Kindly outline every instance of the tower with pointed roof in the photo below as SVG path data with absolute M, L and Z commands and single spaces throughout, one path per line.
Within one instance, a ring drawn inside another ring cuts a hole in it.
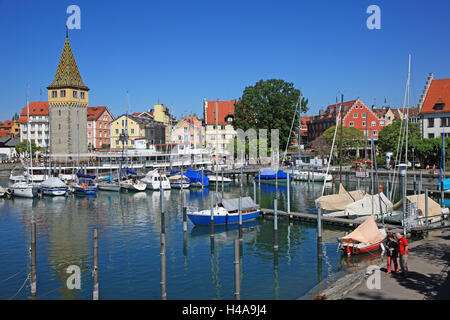
M 64 45 L 57 69 L 55 77 L 52 83 L 47 87 L 48 91 L 50 131 L 50 148 L 53 155 L 63 155 L 72 154 L 72 159 L 76 159 L 78 153 L 83 154 L 87 153 L 87 117 L 88 95 L 89 88 L 83 82 L 78 69 L 70 44 L 66 28 L 66 36 Z

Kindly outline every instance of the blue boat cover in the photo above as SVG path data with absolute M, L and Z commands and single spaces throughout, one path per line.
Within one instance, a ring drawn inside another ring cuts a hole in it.
M 126 168 L 126 172 L 129 174 L 133 175 L 137 175 L 137 173 L 131 170 L 127 167 Z
M 189 168 L 188 169 L 187 171 L 183 173 L 189 180 L 191 182 L 202 182 L 202 175 L 201 171 L 194 171 Z M 203 175 L 203 186 L 205 187 L 209 186 L 209 179 L 207 176 Z
M 112 177 L 110 174 L 110 176 L 106 178 L 102 178 L 101 181 L 112 182 Z
M 275 170 L 269 169 L 263 169 L 260 175 L 261 179 L 277 179 L 275 178 L 282 179 L 287 179 L 287 174 L 284 172 L 280 170 L 277 173 Z M 257 175 L 256 174 L 255 179 L 259 179 L 259 175 Z
M 97 177 L 94 175 L 88 175 L 82 174 L 79 170 L 77 173 L 77 177 L 82 178 L 90 179 L 94 179 Z
M 444 191 L 446 190 L 450 190 L 450 178 L 445 178 L 443 181 L 443 187 Z M 439 187 L 440 189 L 440 186 Z

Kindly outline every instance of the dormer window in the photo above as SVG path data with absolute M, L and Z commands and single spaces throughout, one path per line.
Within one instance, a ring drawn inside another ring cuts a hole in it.
M 443 110 L 445 106 L 445 103 L 441 102 L 443 103 L 436 103 L 433 108 L 434 110 L 439 111 Z

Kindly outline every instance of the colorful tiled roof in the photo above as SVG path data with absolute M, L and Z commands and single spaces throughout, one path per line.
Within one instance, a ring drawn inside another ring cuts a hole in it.
M 445 79 L 433 79 L 426 95 L 424 102 L 420 111 L 420 113 L 424 114 L 435 113 L 446 113 L 450 112 L 450 78 Z M 442 110 L 438 110 L 434 107 L 439 104 L 443 105 Z
M 229 115 L 235 116 L 234 115 L 235 104 L 238 102 L 235 99 L 230 101 L 218 101 L 218 124 L 221 125 L 227 124 L 226 117 Z M 206 119 L 206 124 L 215 125 L 216 123 L 216 101 L 207 101 L 208 106 L 206 112 L 207 114 L 205 115 Z
M 89 89 L 83 82 L 80 75 L 75 59 L 70 46 L 69 40 L 67 34 L 66 37 L 65 42 L 59 62 L 59 63 L 54 80 L 46 89 L 71 88 L 89 90 Z

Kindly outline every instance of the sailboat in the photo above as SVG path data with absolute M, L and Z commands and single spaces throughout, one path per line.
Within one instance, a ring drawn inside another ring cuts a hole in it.
M 73 191 L 75 194 L 86 195 L 94 195 L 96 194 L 98 189 L 95 181 L 96 177 L 95 175 L 90 175 L 84 174 L 79 171 L 78 171 L 76 175 L 77 177 L 77 181 L 73 187 Z
M 132 178 L 124 180 L 119 182 L 121 189 L 127 190 L 130 191 L 145 191 L 147 187 L 147 184 L 139 180 L 135 177 L 132 177 Z M 137 176 L 137 173 L 131 170 L 127 167 L 126 168 L 126 173 L 132 175 Z
M 55 177 L 51 177 L 47 179 L 41 184 L 41 190 L 42 194 L 52 196 L 62 196 L 66 194 L 68 190 L 68 186 L 62 181 L 59 178 Z
M 171 189 L 171 183 L 165 174 L 160 174 L 158 170 L 154 168 L 154 170 L 148 172 L 144 178 L 140 180 L 146 184 L 147 189 L 154 190 L 167 190 Z M 182 188 L 186 188 L 185 184 Z M 184 178 L 186 178 L 185 175 Z M 180 187 L 181 189 L 181 184 Z
M 29 175 L 26 175 L 26 179 L 21 180 L 17 180 L 10 188 L 11 192 L 14 196 L 30 198 L 36 197 L 38 194 L 38 187 L 32 184 L 29 180 Z M 30 140 L 30 125 L 29 108 L 28 89 L 27 85 L 27 152 L 29 146 L 30 166 L 31 169 L 32 165 L 32 152 Z
M 114 181 L 113 182 L 112 175 L 109 176 L 109 177 L 101 179 L 99 181 L 97 184 L 99 190 L 106 191 L 113 191 L 117 192 L 120 191 L 121 187 L 119 183 Z

